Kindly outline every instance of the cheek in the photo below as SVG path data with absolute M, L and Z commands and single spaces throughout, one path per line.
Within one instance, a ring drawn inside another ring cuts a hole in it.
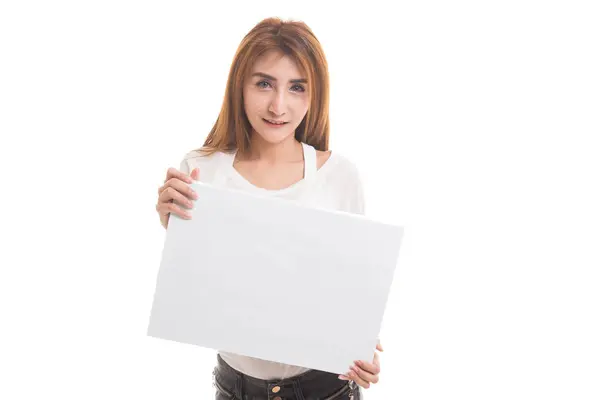
M 249 114 L 249 117 L 252 117 L 258 113 L 262 113 L 268 106 L 268 100 L 267 96 L 262 96 L 258 93 L 253 93 L 252 91 L 248 91 L 244 96 L 244 104 L 247 114 Z
M 304 97 L 301 97 L 296 99 L 293 101 L 295 113 L 301 120 L 307 112 L 309 108 L 309 103 L 308 99 Z

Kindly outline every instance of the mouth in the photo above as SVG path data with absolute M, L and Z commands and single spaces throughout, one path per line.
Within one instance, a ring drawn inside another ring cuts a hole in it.
M 263 121 L 269 125 L 272 126 L 282 126 L 288 123 L 289 122 L 275 120 L 269 119 L 264 119 L 263 117 Z

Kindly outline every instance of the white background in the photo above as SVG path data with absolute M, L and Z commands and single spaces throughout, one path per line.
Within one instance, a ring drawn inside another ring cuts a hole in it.
M 356 161 L 365 182 L 368 215 L 405 225 L 406 235 L 381 334 L 383 346 L 381 382 L 364 393 L 366 399 L 600 399 L 600 301 L 598 271 L 600 264 L 600 72 L 600 15 L 588 1 L 439 1 L 342 3 L 295 1 L 221 3 L 122 1 L 3 1 L 0 7 L 0 155 L 2 218 L 0 297 L 0 399 L 211 399 L 214 351 L 145 336 L 164 237 L 155 209 L 156 193 L 169 166 L 177 166 L 186 152 L 200 146 L 219 112 L 230 62 L 243 35 L 265 16 L 304 19 L 321 40 L 330 64 L 331 86 L 332 149 Z M 361 302 L 361 293 L 348 293 L 340 306 Z M 295 323 L 282 318 L 282 329 Z

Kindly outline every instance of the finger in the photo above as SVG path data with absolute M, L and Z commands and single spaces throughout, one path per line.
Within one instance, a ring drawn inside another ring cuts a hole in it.
M 380 361 L 378 353 L 374 353 L 374 355 L 373 364 L 377 366 L 378 368 L 378 372 L 380 368 Z
M 379 340 L 378 341 L 376 348 L 378 350 L 381 352 L 383 352 L 384 351 Z
M 174 214 L 184 219 L 190 219 L 192 218 L 191 214 L 181 208 L 173 203 L 162 203 L 156 207 L 158 214 L 163 215 Z
M 198 198 L 197 194 L 189 185 L 182 181 L 177 178 L 172 178 L 163 185 L 159 190 L 159 196 L 163 194 L 166 189 L 170 187 L 174 189 L 178 192 L 186 196 L 191 199 L 196 199 Z
M 179 179 L 183 181 L 188 183 L 192 183 L 192 179 L 186 174 L 176 169 L 171 167 L 167 171 L 166 177 L 164 181 L 165 184 L 168 181 L 173 178 Z
M 355 361 L 355 365 L 359 368 L 368 372 L 375 375 L 380 373 L 380 368 L 379 361 L 377 353 L 375 353 L 373 363 L 370 363 L 365 361 L 359 360 Z
M 351 370 L 348 374 L 349 378 L 362 387 L 366 389 L 370 388 L 370 383 L 366 380 L 354 370 Z
M 379 379 L 378 375 L 375 373 L 371 373 L 371 372 L 356 366 L 353 366 L 352 369 L 358 376 L 366 382 L 372 383 L 376 383 L 380 380 Z
M 167 187 L 160 195 L 158 201 L 159 204 L 164 203 L 170 203 L 174 201 L 181 205 L 191 208 L 193 207 L 193 203 L 188 198 L 178 191 L 172 187 Z
M 190 176 L 194 181 L 198 181 L 199 179 L 199 170 L 198 168 L 194 168 L 191 173 Z
M 370 386 L 371 385 L 377 384 L 379 381 L 379 376 L 370 374 L 364 371 L 362 371 L 358 373 L 360 379 L 366 383 Z

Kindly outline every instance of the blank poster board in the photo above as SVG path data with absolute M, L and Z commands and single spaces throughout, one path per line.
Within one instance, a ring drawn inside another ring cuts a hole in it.
M 403 231 L 402 227 L 374 221 L 360 215 L 307 207 L 285 200 L 217 187 L 202 183 L 194 183 L 190 185 L 200 196 L 195 202 L 191 221 L 171 216 L 165 239 L 148 329 L 148 336 L 339 374 L 346 373 L 354 360 L 372 360 L 397 262 Z

